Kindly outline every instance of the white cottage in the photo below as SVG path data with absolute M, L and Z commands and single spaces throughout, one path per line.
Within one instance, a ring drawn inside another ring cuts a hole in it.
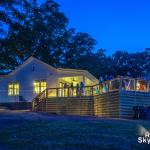
M 0 103 L 12 103 L 25 101 L 28 102 L 32 102 L 32 101 L 36 96 L 38 94 L 47 88 L 54 88 L 63 87 L 67 82 L 67 85 L 71 85 L 73 83 L 74 86 L 83 81 L 86 86 L 91 86 L 97 84 L 98 84 L 98 80 L 91 74 L 87 71 L 86 70 L 66 69 L 59 68 L 57 69 L 33 57 L 28 58 L 23 64 L 13 71 L 7 75 L 3 76 L 0 76 Z

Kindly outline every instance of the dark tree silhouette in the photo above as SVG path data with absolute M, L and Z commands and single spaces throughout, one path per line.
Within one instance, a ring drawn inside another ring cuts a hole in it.
M 130 53 L 122 51 L 115 52 L 112 56 L 108 56 L 105 54 L 105 50 L 101 49 L 94 51 L 94 47 L 97 41 L 91 37 L 88 33 L 77 32 L 72 28 L 68 29 L 68 19 L 63 12 L 59 11 L 59 4 L 58 4 L 52 0 L 48 0 L 40 5 L 38 5 L 36 0 L 11 0 L 9 1 L 0 1 L 0 73 L 3 74 L 7 72 L 12 70 L 25 61 L 28 57 L 32 55 L 56 67 L 75 68 L 82 69 L 86 69 L 92 73 L 98 78 L 101 76 L 116 76 L 118 75 L 125 76 L 130 74 L 133 77 L 150 76 L 150 48 L 146 48 L 143 52 L 134 53 Z

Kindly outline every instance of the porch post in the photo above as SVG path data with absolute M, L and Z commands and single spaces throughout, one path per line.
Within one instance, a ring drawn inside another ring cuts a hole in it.
M 83 82 L 86 87 L 85 82 L 85 76 L 83 76 Z

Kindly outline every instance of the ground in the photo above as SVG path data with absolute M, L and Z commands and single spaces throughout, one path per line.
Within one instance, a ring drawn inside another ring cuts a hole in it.
M 148 121 L 127 120 L 115 119 L 108 119 L 92 117 L 62 116 L 36 113 L 27 111 L 18 111 L 0 110 L 0 150 L 48 150 L 85 150 L 118 150 L 128 150 L 133 149 L 131 150 L 137 149 L 141 150 L 150 149 L 150 144 L 139 144 L 137 140 L 138 136 L 138 126 L 141 125 L 145 127 L 146 129 L 150 129 L 150 122 Z

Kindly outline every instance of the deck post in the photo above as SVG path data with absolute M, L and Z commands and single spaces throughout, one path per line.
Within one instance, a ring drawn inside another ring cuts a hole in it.
M 46 89 L 46 98 L 48 98 L 48 89 Z
M 70 88 L 68 86 L 67 90 L 67 94 L 68 98 L 70 95 L 69 94 L 69 90 Z
M 137 81 L 135 78 L 134 83 L 134 88 L 135 92 L 134 97 L 134 105 L 136 106 L 137 105 L 136 100 L 136 89 L 137 91 L 136 87 Z
M 94 95 L 93 92 L 93 86 L 91 87 L 92 89 L 92 97 Z
M 58 98 L 58 88 L 56 88 L 56 95 Z

